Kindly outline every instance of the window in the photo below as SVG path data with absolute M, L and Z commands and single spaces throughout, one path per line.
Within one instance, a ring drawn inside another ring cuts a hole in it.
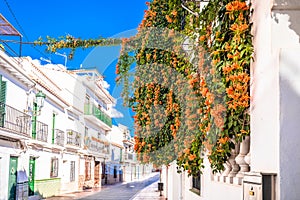
M 51 158 L 51 166 L 50 177 L 58 177 L 58 158 Z
M 85 104 L 90 104 L 90 96 L 86 94 L 85 100 Z
M 88 127 L 85 127 L 85 137 L 89 136 L 88 135 L 88 129 L 89 131 Z
M 70 182 L 74 182 L 75 180 L 75 161 L 71 161 L 70 170 Z
M 114 166 L 114 178 L 117 178 L 117 166 Z
M 91 161 L 90 160 L 86 160 L 85 163 L 85 181 L 91 180 Z
M 106 166 L 104 162 L 101 163 L 102 167 L 102 172 L 101 176 L 102 174 L 101 178 L 104 179 L 105 177 L 106 172 L 105 174 L 106 168 Z
M 198 176 L 192 176 L 192 188 L 191 190 L 196 193 L 199 194 L 200 194 L 201 184 L 201 180 L 200 182 L 201 178 L 201 175 L 199 171 Z

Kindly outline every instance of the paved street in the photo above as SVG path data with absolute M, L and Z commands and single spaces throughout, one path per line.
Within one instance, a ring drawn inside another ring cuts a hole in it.
M 73 199 L 82 200 L 134 200 L 147 199 L 158 200 L 164 198 L 159 196 L 159 192 L 157 190 L 157 183 L 159 179 L 159 174 L 155 174 L 155 175 L 149 178 L 144 180 L 127 183 L 113 185 L 105 186 L 104 188 L 97 191 L 93 190 L 82 192 L 68 194 L 57 197 L 46 198 L 48 200 L 69 200 Z

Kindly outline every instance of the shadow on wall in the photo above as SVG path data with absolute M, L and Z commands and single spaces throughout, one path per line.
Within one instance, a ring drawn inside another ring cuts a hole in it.
M 298 0 L 274 0 L 274 5 L 272 11 L 276 22 L 279 23 L 278 13 L 279 14 L 281 14 L 289 16 L 288 22 L 289 20 L 289 28 L 293 30 L 299 37 L 300 35 L 300 25 L 299 21 L 300 15 L 300 1 Z M 300 41 L 300 36 L 299 38 L 299 43 Z
M 280 128 L 280 139 L 279 143 L 280 155 L 280 199 L 299 199 L 300 191 L 296 189 L 300 182 L 300 152 L 296 149 L 299 149 L 300 141 L 299 133 L 300 127 L 300 109 L 299 105 L 300 99 L 300 66 L 299 62 L 300 48 L 296 49 L 282 49 L 280 56 Z

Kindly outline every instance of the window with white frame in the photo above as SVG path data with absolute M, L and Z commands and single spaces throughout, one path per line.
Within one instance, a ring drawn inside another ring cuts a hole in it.
M 75 180 L 75 161 L 71 161 L 70 166 L 70 182 L 74 182 Z
M 50 177 L 58 177 L 58 158 L 54 158 L 56 157 L 52 158 L 51 159 L 51 164 Z

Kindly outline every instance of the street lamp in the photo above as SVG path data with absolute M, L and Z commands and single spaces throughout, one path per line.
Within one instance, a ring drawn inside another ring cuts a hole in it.
M 41 110 L 44 105 L 44 101 L 46 97 L 46 95 L 41 91 L 39 91 L 35 96 L 35 101 L 33 103 L 33 108 L 32 125 L 32 138 L 35 139 L 36 139 L 36 130 L 37 116 L 40 115 Z
M 41 91 L 40 91 L 36 94 L 35 98 L 36 96 L 36 102 L 35 100 L 36 105 L 39 109 L 40 112 L 41 110 L 41 109 L 44 105 L 44 101 L 46 97 L 46 95 Z

